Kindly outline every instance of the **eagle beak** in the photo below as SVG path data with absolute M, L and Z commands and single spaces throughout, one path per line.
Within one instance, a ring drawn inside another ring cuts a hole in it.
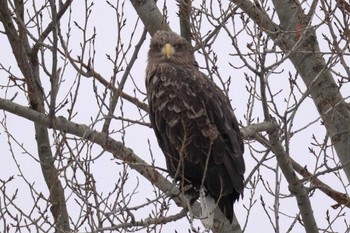
M 162 52 L 162 54 L 166 56 L 168 59 L 175 53 L 175 49 L 174 48 L 171 44 L 168 43 L 164 45 L 161 52 Z

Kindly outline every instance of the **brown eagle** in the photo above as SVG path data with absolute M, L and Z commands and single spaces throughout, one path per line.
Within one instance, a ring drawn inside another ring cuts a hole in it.
M 244 147 L 236 119 L 228 99 L 215 83 L 199 70 L 192 54 L 190 45 L 186 40 L 175 33 L 168 31 L 157 31 L 151 40 L 148 56 L 148 64 L 146 72 L 146 84 L 149 107 L 150 120 L 161 148 L 165 156 L 169 174 L 180 183 L 181 188 L 190 185 L 197 193 L 201 187 L 205 187 L 206 192 L 213 198 L 225 216 L 232 222 L 233 216 L 233 204 L 243 192 L 243 175 L 245 171 L 245 164 L 242 156 Z

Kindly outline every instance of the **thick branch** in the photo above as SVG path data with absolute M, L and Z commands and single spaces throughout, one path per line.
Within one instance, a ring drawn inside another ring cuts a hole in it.
M 191 42 L 191 30 L 190 25 L 191 27 L 190 20 L 190 16 L 191 12 L 192 2 L 191 0 L 180 0 L 179 3 L 179 13 L 181 36 L 187 40 L 190 44 Z
M 321 54 L 315 32 L 308 24 L 310 20 L 310 14 L 306 15 L 303 11 L 301 7 L 293 7 L 289 1 L 283 1 L 287 8 L 290 7 L 289 14 L 284 11 L 279 12 L 282 8 L 276 6 L 277 13 L 289 16 L 290 17 L 281 17 L 280 15 L 281 20 L 287 21 L 291 28 L 295 31 L 303 29 L 304 38 L 300 46 L 296 50 L 291 53 L 290 59 L 302 77 L 324 122 L 324 124 L 331 138 L 332 143 L 343 166 L 348 179 L 350 181 L 350 167 L 349 163 L 350 159 L 350 112 L 344 99 L 339 90 L 339 88 L 330 72 L 324 59 Z M 284 39 L 290 49 L 297 39 L 298 34 L 296 32 L 296 36 L 289 36 Z M 297 15 L 300 17 L 294 17 L 291 15 Z M 326 67 L 326 71 L 322 72 Z
M 325 194 L 338 203 L 334 206 L 344 205 L 349 208 L 350 208 L 350 199 L 348 195 L 335 190 L 328 185 L 323 182 L 314 175 L 307 170 L 306 167 L 303 167 L 299 164 L 293 160 L 291 160 L 294 170 L 304 177 L 304 179 L 308 180 L 312 183 L 313 187 L 320 190 Z
M 268 15 L 250 1 L 240 0 L 231 0 L 240 8 L 257 24 L 266 32 L 285 53 L 290 53 L 289 57 L 291 61 L 300 74 L 309 91 L 327 130 L 332 140 L 333 145 L 342 164 L 349 181 L 350 179 L 350 118 L 350 111 L 347 105 L 339 91 L 339 88 L 328 69 L 319 47 L 314 29 L 309 25 L 310 19 L 316 6 L 317 1 L 313 0 L 309 13 L 305 14 L 302 8 L 297 1 L 282 0 L 274 1 L 274 5 L 282 25 L 288 28 L 280 28 L 270 19 Z
M 290 192 L 296 197 L 297 201 L 298 207 L 302 216 L 302 221 L 303 219 L 305 229 L 307 233 L 317 233 L 318 231 L 317 225 L 314 216 L 308 193 L 306 189 L 297 177 L 294 171 L 291 160 L 289 156 L 284 149 L 279 139 L 279 133 L 278 126 L 276 123 L 275 130 L 269 132 L 269 136 L 273 152 L 276 156 L 277 160 L 282 172 L 288 183 Z
M 338 203 L 333 206 L 337 207 L 339 205 L 344 205 L 350 208 L 350 198 L 347 194 L 339 192 L 320 180 L 317 175 L 310 173 L 307 168 L 302 166 L 290 157 L 291 162 L 294 170 L 298 173 L 303 176 L 304 180 L 309 180 L 312 184 L 314 188 L 318 189 Z M 263 136 L 258 133 L 264 131 L 272 131 L 274 128 L 274 124 L 270 122 L 264 122 L 259 124 L 253 124 L 241 129 L 244 139 L 248 139 L 252 138 L 266 147 L 272 149 L 271 145 L 267 141 Z M 247 177 L 246 180 L 249 181 L 249 177 Z M 255 169 L 250 173 L 251 175 Z M 259 163 L 256 167 L 260 166 Z M 325 172 L 330 172 L 329 170 Z
M 274 129 L 274 124 L 270 122 L 261 122 L 263 123 L 254 124 L 248 125 L 250 126 L 245 127 L 240 130 L 243 136 L 243 138 L 248 139 L 255 136 L 257 133 L 265 131 L 270 131 Z
M 27 36 L 21 7 L 23 7 L 24 1 L 18 1 L 17 3 L 16 15 L 20 23 L 17 24 L 18 29 L 17 31 L 11 16 L 11 13 L 6 0 L 0 0 L 0 21 L 4 24 L 5 31 L 18 65 L 25 79 L 28 90 L 28 96 L 33 112 L 44 112 L 44 95 L 42 86 L 40 80 L 38 59 L 37 54 L 31 51 Z M 58 177 L 58 172 L 54 164 L 54 160 L 50 146 L 50 142 L 47 128 L 40 124 L 34 121 L 35 131 L 35 135 L 42 172 L 50 193 L 51 212 L 55 220 L 55 224 L 56 232 L 65 232 L 70 231 L 69 220 L 63 188 Z
M 170 30 L 170 28 L 166 20 L 161 13 L 158 8 L 154 0 L 130 0 L 139 17 L 140 17 L 150 35 L 153 36 L 154 33 L 159 30 Z
M 119 159 L 127 163 L 130 167 L 138 172 L 163 192 L 171 196 L 175 203 L 179 206 L 187 209 L 189 205 L 189 200 L 181 193 L 177 187 L 163 176 L 152 166 L 148 164 L 134 153 L 131 149 L 125 147 L 122 143 L 115 140 L 103 133 L 98 132 L 85 125 L 79 124 L 69 121 L 62 117 L 55 117 L 51 118 L 45 114 L 37 112 L 29 108 L 17 104 L 11 101 L 0 98 L 0 109 L 7 111 L 37 123 L 44 127 L 51 128 L 53 124 L 56 129 L 77 136 L 95 143 L 101 146 L 105 150 L 113 154 L 115 158 Z M 222 225 L 221 232 L 230 232 L 241 233 L 239 225 L 235 217 L 231 225 L 221 212 L 217 213 L 218 220 Z M 201 215 L 200 204 L 197 201 L 191 208 L 192 214 L 198 219 Z

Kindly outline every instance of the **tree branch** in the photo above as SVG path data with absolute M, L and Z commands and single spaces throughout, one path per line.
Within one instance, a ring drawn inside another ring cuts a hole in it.
M 312 2 L 309 14 L 305 14 L 299 2 L 286 0 L 274 1 L 274 5 L 282 25 L 287 26 L 290 31 L 285 31 L 286 28 L 279 28 L 268 16 L 268 15 L 250 1 L 238 0 L 231 0 L 240 8 L 257 24 L 266 32 L 285 53 L 291 53 L 289 58 L 300 74 L 310 93 L 327 130 L 331 137 L 332 143 L 344 168 L 348 181 L 350 181 L 350 142 L 350 111 L 339 90 L 339 88 L 329 70 L 320 50 L 315 32 L 309 24 L 317 1 Z M 299 46 L 294 46 L 301 37 L 302 40 Z M 322 70 L 322 77 L 314 82 L 319 75 Z
M 7 111 L 32 121 L 45 127 L 50 128 L 52 127 L 52 121 L 55 129 L 77 136 L 95 143 L 101 146 L 105 150 L 113 154 L 114 157 L 127 163 L 130 167 L 138 172 L 163 192 L 171 197 L 174 202 L 180 207 L 186 209 L 190 209 L 191 213 L 197 218 L 200 218 L 201 214 L 200 204 L 197 202 L 190 207 L 189 201 L 186 197 L 177 187 L 158 172 L 155 167 L 148 164 L 134 153 L 132 150 L 124 146 L 121 142 L 117 141 L 110 137 L 105 133 L 98 132 L 85 125 L 75 123 L 67 120 L 63 117 L 55 117 L 51 118 L 44 113 L 40 113 L 29 108 L 17 104 L 9 100 L 0 98 L 0 109 Z M 233 233 L 231 232 L 241 233 L 241 231 L 237 219 L 234 217 L 231 225 L 218 208 L 216 208 L 215 215 L 218 217 L 215 219 L 216 227 L 220 227 L 220 231 L 215 231 L 213 232 Z
M 0 20 L 5 28 L 6 34 L 10 44 L 17 63 L 25 80 L 26 85 L 27 83 L 29 101 L 33 112 L 41 113 L 45 112 L 44 101 L 44 94 L 40 79 L 37 51 L 33 52 L 30 48 L 23 17 L 21 10 L 21 6 L 25 3 L 22 1 L 17 1 L 16 3 L 20 12 L 15 11 L 18 21 L 23 23 L 18 23 L 18 34 L 12 19 L 10 10 L 6 0 L 0 0 Z M 36 143 L 42 172 L 47 186 L 50 193 L 51 212 L 54 218 L 56 232 L 63 232 L 70 231 L 69 218 L 66 205 L 63 187 L 58 177 L 58 172 L 56 166 L 55 168 L 52 152 L 50 148 L 50 142 L 47 128 L 40 124 L 34 121 Z
M 51 32 L 57 25 L 56 25 L 57 23 L 61 18 L 69 7 L 73 1 L 74 0 L 67 0 L 64 4 L 60 5 L 60 8 L 56 16 L 56 21 L 51 21 L 46 28 L 42 33 L 34 46 L 33 46 L 32 51 L 35 55 L 38 51 L 42 42 L 46 39 Z
M 192 39 L 191 32 L 190 16 L 191 12 L 192 2 L 191 0 L 180 0 L 179 3 L 179 13 L 181 36 L 187 40 L 190 44 L 191 42 L 191 37 Z
M 168 24 L 163 16 L 159 10 L 154 0 L 130 0 L 139 17 L 140 17 L 150 35 L 153 36 L 154 33 L 159 30 L 167 30 L 167 31 L 171 30 Z
M 135 49 L 129 63 L 126 68 L 116 91 L 113 91 L 112 98 L 109 105 L 109 109 L 107 115 L 106 114 L 106 119 L 104 123 L 102 128 L 102 132 L 108 132 L 108 131 L 112 117 L 119 99 L 120 94 L 118 94 L 123 92 L 124 86 L 132 68 L 136 60 L 140 50 L 145 40 L 147 32 L 148 31 L 144 30 L 140 38 L 138 43 L 135 45 Z M 111 86 L 113 85 L 109 85 L 107 86 Z M 115 89 L 114 86 L 113 89 Z
M 269 132 L 269 137 L 273 151 L 276 156 L 277 160 L 282 172 L 288 183 L 290 192 L 296 197 L 297 201 L 298 207 L 302 216 L 302 221 L 303 219 L 305 229 L 307 233 L 317 233 L 318 231 L 317 225 L 314 216 L 308 193 L 306 189 L 297 177 L 294 171 L 291 160 L 289 156 L 284 149 L 279 139 L 279 129 L 277 124 L 275 122 L 275 130 Z
M 296 171 L 306 179 L 306 180 L 310 180 L 313 186 L 314 187 L 320 190 L 328 196 L 337 202 L 337 205 L 334 205 L 335 207 L 339 205 L 344 205 L 349 208 L 350 208 L 350 199 L 348 195 L 344 193 L 339 192 L 335 190 L 328 185 L 323 182 L 314 175 L 309 172 L 306 167 L 303 167 L 292 159 L 291 158 L 292 165 L 295 171 Z

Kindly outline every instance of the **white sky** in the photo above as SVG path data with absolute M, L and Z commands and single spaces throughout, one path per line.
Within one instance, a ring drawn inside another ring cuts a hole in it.
M 115 13 L 105 1 L 96 1 L 93 7 L 87 35 L 91 35 L 95 26 L 97 34 L 95 42 L 96 55 L 94 65 L 95 70 L 107 79 L 113 74 L 113 67 L 111 62 L 106 59 L 106 53 L 114 59 L 117 34 L 115 22 Z M 18 142 L 27 150 L 26 152 L 12 141 L 15 149 L 14 154 L 26 179 L 31 183 L 47 197 L 48 192 L 43 180 L 38 162 L 34 134 L 34 128 L 32 123 L 11 114 L 6 114 L 7 126 Z M 248 95 L 245 88 L 246 84 L 244 72 L 252 75 L 247 69 L 235 70 L 229 66 L 227 62 L 238 62 L 228 55 L 227 49 L 230 45 L 222 30 L 218 42 L 213 47 L 219 58 L 220 70 L 222 76 L 226 78 L 232 76 L 232 84 L 230 88 L 230 96 L 237 117 L 245 125 L 244 116 L 247 110 Z M 28 190 L 20 175 L 9 150 L 7 137 L 3 127 L 0 127 L 0 148 L 2 148 L 0 168 L 0 180 L 7 180 L 11 175 L 15 175 L 15 181 L 10 183 L 6 190 L 10 193 L 19 188 L 18 197 L 15 202 L 22 208 L 29 210 L 31 198 L 28 199 Z M 153 153 L 157 166 L 165 168 L 165 164 L 162 153 L 158 147 L 152 130 L 141 126 L 132 126 L 127 129 L 125 136 L 125 144 L 146 161 L 151 162 L 147 139 L 151 142 Z M 325 131 L 319 121 L 291 139 L 290 155 L 303 165 L 307 165 L 311 172 L 315 161 L 308 151 L 313 133 L 320 142 L 325 135 Z M 110 154 L 105 153 L 95 161 L 91 169 L 96 179 L 98 188 L 105 193 L 112 190 L 122 166 L 117 165 Z M 78 114 L 73 120 L 78 123 L 90 125 L 91 119 L 95 120 L 98 108 L 93 90 L 92 79 L 82 78 L 77 107 Z M 284 100 L 289 92 L 288 71 L 295 72 L 290 63 L 286 62 L 276 70 L 284 72 L 278 75 L 272 75 L 269 79 L 272 84 L 272 91 L 284 90 L 275 98 L 279 109 L 282 113 L 286 107 Z M 134 82 L 141 91 L 145 92 L 144 81 L 144 72 L 146 65 L 146 57 L 149 41 L 149 35 L 144 44 L 132 71 L 133 81 L 129 78 L 124 89 L 126 93 L 132 95 L 135 87 Z M 335 203 L 317 190 L 311 199 L 315 215 L 320 228 L 328 226 L 325 220 L 327 209 L 333 218 L 339 212 L 329 207 Z M 245 232 L 272 232 L 271 224 L 261 207 L 254 207 Z M 148 198 L 153 196 L 152 185 L 139 175 L 132 171 L 127 186 L 131 189 L 136 186 L 137 176 L 140 182 L 138 192 L 133 200 L 133 205 L 142 204 Z M 296 115 L 294 129 L 299 129 L 318 117 L 311 99 L 307 99 L 301 106 L 299 111 Z M 281 232 L 286 232 L 297 212 L 296 201 L 292 198 L 280 200 L 281 210 L 290 217 L 281 214 L 280 221 Z M 8 43 L 2 33 L 0 39 L 0 62 L 5 68 L 11 66 L 11 70 L 20 75 L 16 66 Z M 130 3 L 126 0 L 125 7 L 126 26 L 122 30 L 121 37 L 126 47 L 137 17 L 135 12 Z M 70 67 L 64 74 L 64 79 L 58 99 L 62 99 L 69 92 L 69 88 L 76 78 L 76 74 Z M 235 212 L 242 227 L 246 216 L 246 211 L 242 205 L 248 205 L 251 190 L 245 190 L 245 198 L 235 204 Z M 81 32 L 72 24 L 72 31 L 69 45 L 75 55 L 79 55 L 80 51 Z M 163 228 L 163 232 L 187 232 L 189 225 L 187 219 L 178 222 L 166 224 Z M 83 1 L 74 1 L 72 12 L 72 20 L 82 24 L 84 19 Z M 174 2 L 168 1 L 168 10 L 170 24 L 173 30 L 179 32 L 178 19 L 175 12 L 169 9 L 177 9 Z M 271 195 L 267 194 L 260 184 L 253 199 L 257 201 L 255 205 L 260 205 L 260 195 L 262 195 L 267 205 L 272 207 L 274 200 Z M 140 116 L 136 108 L 124 101 L 123 108 L 124 117 L 137 120 Z M 333 174 L 320 177 L 323 181 L 343 193 L 342 187 Z M 274 173 L 263 167 L 260 172 L 274 190 Z M 247 146 L 245 157 L 247 169 L 246 176 L 256 164 L 249 154 Z M 131 50 L 138 41 L 143 29 L 142 21 L 139 21 Z M 0 98 L 11 98 L 16 91 L 0 89 Z M 14 101 L 25 106 L 29 105 L 19 90 L 18 95 Z M 7 74 L 0 69 L 0 85 L 7 84 Z M 254 114 L 262 121 L 264 117 L 257 102 Z M 47 91 L 49 86 L 49 79 L 42 73 L 42 79 Z M 282 193 L 289 194 L 285 181 L 282 177 Z M 121 121 L 113 120 L 113 126 L 117 131 L 121 126 Z M 95 146 L 93 150 L 93 156 L 98 156 L 102 149 Z M 243 49 L 250 38 L 240 37 Z M 68 210 L 72 218 L 77 214 L 69 204 Z M 341 232 L 345 229 L 344 224 L 339 223 L 339 229 L 335 226 L 334 230 Z M 303 228 L 298 224 L 291 232 L 302 232 Z M 122 114 L 119 103 L 114 115 L 118 117 Z M 62 19 L 62 30 L 68 30 L 64 26 L 68 16 Z M 197 52 L 196 56 L 201 66 L 205 65 Z M 97 121 L 96 129 L 100 130 L 103 121 Z M 57 115 L 66 115 L 66 109 L 62 109 Z M 203 25 L 203 32 L 210 29 L 210 25 Z M 144 100 L 145 96 L 136 92 L 140 100 Z M 120 140 L 120 134 L 113 134 L 114 139 Z M 301 88 L 305 89 L 299 76 L 298 82 Z M 0 112 L 0 121 L 4 118 L 4 112 Z M 171 212 L 176 214 L 177 208 L 172 208 Z M 146 216 L 150 213 L 144 212 L 139 216 Z M 74 206 L 74 201 L 70 198 L 69 203 Z M 3 229 L 3 221 L 0 221 L 0 229 Z M 123 71 L 116 76 L 121 79 Z M 98 91 L 102 94 L 103 88 L 99 87 Z M 275 164 L 273 159 L 269 164 Z M 68 191 L 65 197 L 70 197 Z M 49 57 L 45 61 L 50 62 Z M 157 5 L 162 6 L 162 2 Z M 272 211 L 268 210 L 271 215 Z

